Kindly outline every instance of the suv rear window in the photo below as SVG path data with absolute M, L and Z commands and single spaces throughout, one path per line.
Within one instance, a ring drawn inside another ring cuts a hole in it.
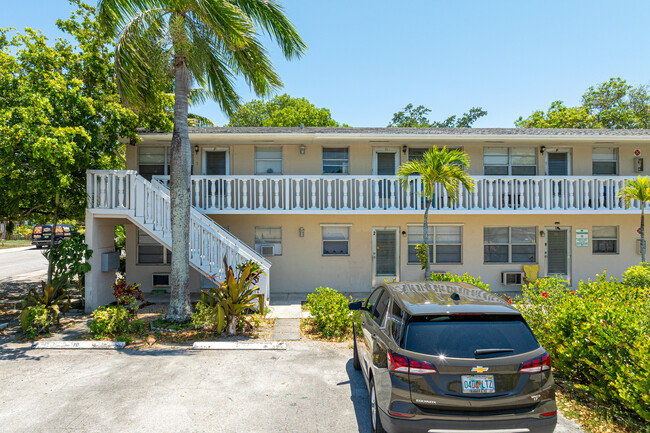
M 534 351 L 539 345 L 530 329 L 520 316 L 469 315 L 465 316 L 461 315 L 440 315 L 436 316 L 415 316 L 409 323 L 405 333 L 403 347 L 407 350 L 437 356 L 460 358 L 484 358 L 514 355 Z M 484 349 L 484 354 L 476 355 L 474 351 Z M 504 349 L 491 354 L 489 349 Z

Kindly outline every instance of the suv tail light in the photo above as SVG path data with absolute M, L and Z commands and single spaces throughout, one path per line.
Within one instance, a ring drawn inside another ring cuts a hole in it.
M 388 366 L 391 371 L 416 374 L 426 374 L 437 373 L 437 371 L 433 365 L 427 362 L 414 360 L 390 351 L 388 351 Z
M 549 353 L 545 353 L 539 357 L 529 361 L 522 363 L 519 371 L 522 373 L 539 373 L 545 371 L 550 370 L 551 366 L 551 361 Z

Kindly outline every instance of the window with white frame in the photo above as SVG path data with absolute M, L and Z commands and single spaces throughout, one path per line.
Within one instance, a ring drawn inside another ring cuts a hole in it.
M 168 250 L 145 232 L 139 229 L 138 228 L 137 233 L 138 242 L 137 245 L 137 262 L 141 265 L 154 265 L 171 264 L 171 251 Z
M 536 227 L 484 227 L 484 263 L 533 263 L 537 262 L 537 256 Z
M 345 256 L 349 255 L 350 225 L 322 225 L 322 255 L 325 256 L 344 255 Z
M 618 149 L 610 147 L 600 147 L 592 149 L 592 175 L 617 175 L 617 171 Z
M 263 256 L 278 256 L 282 254 L 282 227 L 255 227 L 255 250 Z
M 428 228 L 428 238 L 429 262 L 438 264 L 445 263 L 459 264 L 462 263 L 462 225 L 430 225 Z M 408 263 L 413 264 L 420 263 L 416 251 L 415 246 L 423 241 L 423 225 L 409 225 L 407 237 L 408 249 Z
M 349 174 L 349 148 L 334 148 L 324 147 L 322 151 L 322 168 L 323 174 Z
M 138 146 L 138 170 L 140 175 L 149 180 L 155 175 L 169 175 L 170 169 L 170 146 Z
M 485 147 L 483 160 L 484 164 L 484 175 L 491 175 L 514 176 L 523 175 L 537 175 L 537 152 L 535 147 Z
M 255 174 L 259 175 L 266 174 L 281 175 L 283 170 L 282 147 L 280 146 L 255 146 Z
M 592 250 L 594 254 L 618 254 L 618 226 L 594 226 L 592 229 Z

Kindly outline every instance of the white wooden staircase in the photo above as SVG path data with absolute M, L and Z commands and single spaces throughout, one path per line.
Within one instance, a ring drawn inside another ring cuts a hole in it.
M 111 171 L 89 170 L 87 174 L 88 209 L 91 213 L 110 214 L 128 219 L 168 249 L 172 246 L 170 200 L 169 191 L 163 184 L 149 182 L 135 171 Z M 192 206 L 190 214 L 190 240 L 189 245 L 190 265 L 206 278 L 212 278 L 218 281 L 222 280 L 225 274 L 223 260 L 225 256 L 229 265 L 234 267 L 249 260 L 258 262 L 266 275 L 262 276 L 258 284 L 266 299 L 269 300 L 269 272 L 271 263 L 211 219 L 202 214 L 198 209 Z

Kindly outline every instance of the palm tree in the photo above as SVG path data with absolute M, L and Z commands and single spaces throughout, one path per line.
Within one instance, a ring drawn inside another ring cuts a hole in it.
M 644 235 L 644 210 L 646 202 L 650 201 L 650 181 L 648 176 L 643 177 L 639 176 L 636 180 L 627 180 L 625 185 L 618 193 L 619 199 L 623 200 L 628 209 L 632 200 L 638 200 L 641 205 L 641 222 L 640 227 L 642 263 L 646 262 L 646 247 Z
M 424 153 L 422 158 L 406 162 L 399 167 L 398 174 L 400 182 L 403 188 L 408 189 L 409 185 L 409 177 L 414 174 L 419 174 L 423 185 L 422 195 L 425 199 L 425 208 L 423 230 L 423 243 L 426 248 L 426 259 L 423 263 L 425 271 L 425 280 L 430 279 L 430 263 L 428 259 L 428 216 L 431 205 L 434 199 L 435 185 L 440 183 L 449 196 L 452 203 L 457 200 L 460 187 L 464 187 L 471 193 L 474 189 L 474 180 L 464 171 L 465 167 L 469 167 L 469 160 L 467 154 L 460 150 L 448 150 L 445 146 L 441 149 L 434 147 Z
M 235 79 L 242 76 L 258 96 L 267 96 L 283 85 L 258 37 L 263 32 L 276 42 L 286 59 L 299 58 L 307 48 L 276 0 L 98 0 L 99 21 L 110 35 L 116 38 L 115 69 L 118 89 L 124 101 L 138 109 L 155 102 L 155 90 L 168 75 L 172 75 L 174 82 L 174 125 L 171 143 L 171 180 L 170 185 L 172 236 L 171 293 L 167 319 L 180 322 L 188 321 L 192 310 L 189 298 L 189 264 L 190 176 L 191 153 L 188 130 L 188 100 L 192 82 L 209 91 L 222 109 L 230 116 L 240 104 L 240 98 L 235 89 Z

